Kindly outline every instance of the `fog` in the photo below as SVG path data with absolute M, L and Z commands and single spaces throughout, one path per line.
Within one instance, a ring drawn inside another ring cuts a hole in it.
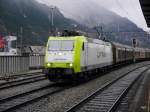
M 95 8 L 95 11 L 100 11 L 100 7 L 99 9 L 98 6 L 103 7 L 109 10 L 114 12 L 119 15 L 127 18 L 133 22 L 139 27 L 145 29 L 143 30 L 148 30 L 147 27 L 146 22 L 142 13 L 140 5 L 139 0 L 36 0 L 47 5 L 52 6 L 57 6 L 63 14 L 67 17 L 72 18 L 76 20 L 83 19 L 82 14 L 83 12 L 84 14 L 90 12 L 91 9 Z

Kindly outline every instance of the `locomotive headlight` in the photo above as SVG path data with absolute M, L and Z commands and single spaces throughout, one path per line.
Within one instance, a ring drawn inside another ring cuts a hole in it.
M 71 67 L 74 65 L 71 63 L 68 65 Z
M 62 55 L 61 51 L 59 54 L 60 55 Z
M 50 67 L 52 65 L 49 63 L 47 63 L 47 66 Z

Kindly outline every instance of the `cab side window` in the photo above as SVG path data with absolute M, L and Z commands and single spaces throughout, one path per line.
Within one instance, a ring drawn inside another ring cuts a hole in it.
M 82 51 L 84 51 L 84 47 L 85 47 L 83 42 L 82 47 Z

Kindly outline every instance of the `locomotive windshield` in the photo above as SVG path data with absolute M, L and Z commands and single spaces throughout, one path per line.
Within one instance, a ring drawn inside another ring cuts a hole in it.
M 49 43 L 48 50 L 51 51 L 72 51 L 74 47 L 74 41 L 70 40 L 50 40 Z

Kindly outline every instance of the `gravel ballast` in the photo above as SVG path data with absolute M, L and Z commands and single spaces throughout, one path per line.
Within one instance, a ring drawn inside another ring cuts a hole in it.
M 46 98 L 42 98 L 42 99 L 36 102 L 33 102 L 27 105 L 16 110 L 13 111 L 15 112 L 63 112 L 69 108 L 67 107 L 70 107 L 74 105 L 79 102 L 87 96 L 94 92 L 95 91 L 107 82 L 110 81 L 114 80 L 114 78 L 116 78 L 128 72 L 133 69 L 143 65 L 145 64 L 149 64 L 150 62 L 141 62 L 143 63 L 139 63 L 133 64 L 115 71 L 108 73 L 98 78 L 92 80 L 86 83 L 76 86 L 70 88 L 58 93 L 51 96 L 47 96 Z

